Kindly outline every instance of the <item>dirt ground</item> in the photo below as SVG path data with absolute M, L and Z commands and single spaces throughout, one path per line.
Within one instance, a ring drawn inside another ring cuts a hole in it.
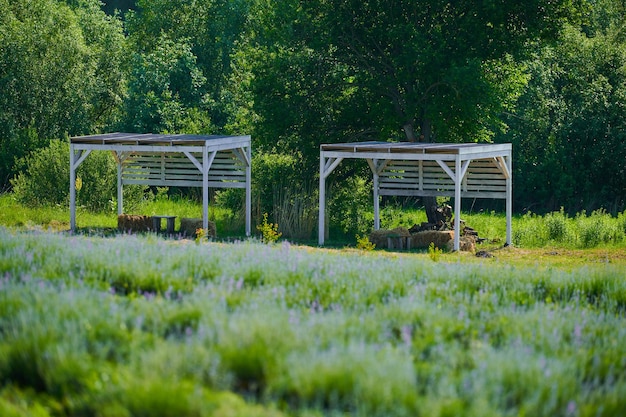
M 585 265 L 613 265 L 625 267 L 625 279 L 626 277 L 626 248 L 603 248 L 581 249 L 545 248 L 540 248 L 528 249 L 512 247 L 506 247 L 484 250 L 477 246 L 477 251 L 483 250 L 492 256 L 493 261 L 508 262 L 517 262 L 529 265 L 541 265 L 566 268 L 571 267 L 579 267 Z

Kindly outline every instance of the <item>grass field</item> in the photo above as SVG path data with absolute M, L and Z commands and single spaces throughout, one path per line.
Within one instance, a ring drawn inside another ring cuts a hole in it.
M 270 246 L 253 239 L 235 243 L 199 242 L 146 235 L 71 234 L 52 226 L 56 216 L 37 211 L 20 226 L 0 227 L 0 416 L 304 416 L 620 416 L 626 409 L 626 255 L 623 239 L 605 242 L 584 250 L 577 244 L 558 244 L 557 238 L 541 246 L 490 248 L 493 258 L 481 258 L 465 253 L 399 253 L 348 248 L 323 249 L 281 241 Z M 566 229 L 575 234 L 577 220 L 563 217 Z M 19 215 L 1 212 L 0 223 Z M 619 230 L 607 221 L 607 230 Z

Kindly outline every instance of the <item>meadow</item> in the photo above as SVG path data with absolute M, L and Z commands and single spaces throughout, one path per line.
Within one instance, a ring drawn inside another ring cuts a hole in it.
M 358 250 L 353 248 L 324 249 L 282 241 L 269 245 L 254 238 L 227 243 L 165 238 L 157 235 L 102 234 L 96 227 L 71 234 L 39 212 L 38 224 L 6 225 L 12 215 L 3 210 L 0 233 L 0 416 L 304 416 L 618 416 L 626 411 L 626 260 L 623 237 L 584 250 L 580 240 L 557 246 L 556 234 L 543 246 L 492 248 L 492 259 L 457 253 L 432 254 Z M 578 237 L 582 218 L 562 217 L 567 235 Z M 550 236 L 547 218 L 531 215 L 515 221 L 534 224 Z M 618 230 L 624 218 L 605 219 L 607 230 Z

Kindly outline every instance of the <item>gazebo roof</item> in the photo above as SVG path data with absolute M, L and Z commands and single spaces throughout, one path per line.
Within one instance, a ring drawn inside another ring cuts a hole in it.
M 76 144 L 105 145 L 136 145 L 181 146 L 199 146 L 216 145 L 223 142 L 233 145 L 239 139 L 243 142 L 251 140 L 248 136 L 207 135 L 173 134 L 154 134 L 150 133 L 144 134 L 115 132 L 117 133 L 112 133 L 83 136 L 74 137 L 70 138 L 71 143 Z
M 357 153 L 372 153 L 370 152 L 393 154 L 397 153 L 408 154 L 438 154 L 469 155 L 478 153 L 506 151 L 511 149 L 511 144 L 456 143 L 434 143 L 412 142 L 395 142 L 368 141 L 364 142 L 327 144 L 323 144 L 319 147 L 321 151 L 333 151 Z

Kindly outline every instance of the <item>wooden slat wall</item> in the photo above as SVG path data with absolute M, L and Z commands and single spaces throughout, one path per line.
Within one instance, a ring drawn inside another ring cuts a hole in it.
M 506 198 L 506 178 L 500 170 L 493 159 L 485 159 L 483 160 L 474 160 L 471 162 L 463 184 L 462 191 L 471 192 L 478 192 L 501 193 L 501 198 Z
M 202 187 L 202 173 L 184 154 L 176 153 L 153 153 L 143 152 L 131 154 L 122 164 L 122 178 L 123 184 L 136 184 L 158 186 L 181 186 Z M 245 166 L 242 161 L 237 158 L 232 150 L 217 152 L 209 171 L 209 187 L 222 188 L 245 188 L 246 176 Z M 203 160 L 200 153 L 192 155 L 199 161 Z
M 454 196 L 454 182 L 435 161 L 390 161 L 385 169 L 380 175 L 379 181 L 380 187 L 380 195 L 417 196 Z M 493 159 L 479 159 L 471 162 L 461 187 L 462 197 L 493 198 L 506 198 L 506 179 L 495 163 Z M 454 162 L 447 162 L 448 167 L 454 172 Z

